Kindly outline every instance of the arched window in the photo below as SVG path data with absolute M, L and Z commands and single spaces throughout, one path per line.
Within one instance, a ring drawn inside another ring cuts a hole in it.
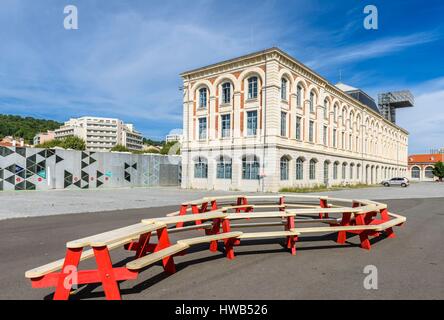
M 280 158 L 280 179 L 285 181 L 289 179 L 289 161 L 288 157 L 284 156 Z
M 199 108 L 206 108 L 207 106 L 207 90 L 206 88 L 202 88 L 200 89 L 199 90 Z
M 311 159 L 309 165 L 309 179 L 311 180 L 315 180 L 316 178 L 316 165 L 317 161 L 315 159 Z
M 203 157 L 198 157 L 195 162 L 194 169 L 194 177 L 197 178 L 207 178 L 208 176 L 208 166 L 207 159 Z
M 315 98 L 315 94 L 312 90 L 310 93 L 309 106 L 309 108 L 310 112 L 314 112 Z
M 217 179 L 231 179 L 232 177 L 232 162 L 231 158 L 222 156 L 221 155 L 218 159 L 217 164 Z
M 299 85 L 297 87 L 297 97 L 296 95 L 297 101 L 297 107 L 301 108 L 302 106 L 302 87 L 303 86 Z
M 425 168 L 425 177 L 428 178 L 434 178 L 433 169 L 433 167 L 429 166 Z
M 287 83 L 288 83 L 287 79 L 283 78 L 281 80 L 281 99 L 283 100 L 287 100 Z
M 259 171 L 260 165 L 257 157 L 255 156 L 244 156 L 242 159 L 242 178 L 246 180 L 254 180 L 259 179 Z
M 227 104 L 231 103 L 231 84 L 228 82 L 222 84 L 222 103 Z
M 302 158 L 298 158 L 296 161 L 296 180 L 303 180 L 303 160 Z
M 357 166 L 356 174 L 358 181 L 360 178 L 360 172 L 361 166 L 359 163 Z
M 342 166 L 342 179 L 345 180 L 346 178 L 346 171 L 347 163 L 343 163 Z
M 335 162 L 333 166 L 333 179 L 336 180 L 338 179 L 338 169 L 339 163 L 337 162 Z
M 258 77 L 254 76 L 248 79 L 248 99 L 256 99 L 258 96 Z

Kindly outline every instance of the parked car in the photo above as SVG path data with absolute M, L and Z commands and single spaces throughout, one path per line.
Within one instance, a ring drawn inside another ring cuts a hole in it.
M 396 186 L 406 187 L 410 185 L 409 179 L 405 178 L 396 177 L 389 180 L 385 180 L 380 183 L 385 187 Z

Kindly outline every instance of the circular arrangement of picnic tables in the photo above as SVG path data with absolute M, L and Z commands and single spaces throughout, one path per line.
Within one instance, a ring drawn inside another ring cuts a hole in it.
M 405 217 L 389 212 L 386 204 L 368 200 L 353 200 L 320 196 L 293 194 L 281 194 L 277 195 L 234 195 L 204 198 L 181 204 L 179 210 L 164 217 L 143 219 L 140 223 L 83 238 L 66 243 L 66 254 L 64 258 L 33 269 L 26 272 L 25 277 L 31 280 L 33 288 L 55 287 L 54 300 L 65 300 L 69 298 L 74 285 L 97 283 L 102 285 L 106 298 L 111 300 L 120 299 L 119 281 L 137 279 L 138 274 L 152 264 L 161 261 L 165 272 L 171 274 L 176 272 L 174 257 L 185 254 L 188 248 L 197 244 L 208 243 L 210 251 L 217 252 L 219 242 L 223 243 L 225 255 L 229 259 L 235 259 L 235 247 L 240 245 L 243 239 L 283 238 L 287 249 L 292 255 L 296 255 L 296 245 L 298 238 L 306 234 L 322 234 L 337 233 L 337 243 L 345 244 L 348 234 L 358 234 L 360 241 L 360 247 L 367 250 L 371 248 L 369 237 L 378 237 L 384 234 L 388 238 L 396 237 L 392 227 L 401 225 L 406 221 Z M 109 252 L 114 249 L 123 247 L 135 253 L 134 258 L 123 267 L 114 267 Z M 174 243 L 170 241 L 169 234 L 182 232 L 189 230 L 201 230 L 205 233 L 199 237 L 181 239 Z M 97 266 L 96 270 L 79 270 L 79 262 L 95 257 Z M 253 232 L 255 228 L 270 228 L 270 231 Z

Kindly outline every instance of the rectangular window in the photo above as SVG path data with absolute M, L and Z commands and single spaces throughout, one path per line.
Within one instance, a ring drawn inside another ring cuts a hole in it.
M 199 90 L 199 107 L 202 108 L 206 108 L 207 102 L 207 90 L 204 88 L 203 88 Z
M 194 177 L 197 178 L 207 178 L 208 176 L 208 166 L 206 162 L 199 160 L 199 161 L 195 163 L 194 172 Z
M 222 86 L 222 103 L 227 104 L 231 102 L 231 84 L 229 83 L 224 83 Z
M 314 121 L 311 121 L 310 119 L 309 124 L 309 142 L 313 142 L 314 140 Z
M 232 166 L 231 161 L 222 160 L 217 163 L 217 179 L 231 179 L 232 175 Z
M 342 149 L 345 149 L 345 133 L 343 132 L 342 131 L 341 136 Z
M 324 100 L 324 119 L 328 119 L 328 105 L 329 107 L 328 102 L 327 100 Z
M 254 180 L 259 179 L 259 164 L 260 163 L 255 160 L 248 160 L 244 159 L 242 165 L 242 178 L 246 180 Z
M 221 116 L 221 131 L 222 137 L 228 137 L 230 136 L 231 128 L 231 119 L 230 114 L 226 114 Z
M 256 99 L 258 95 L 258 78 L 256 77 L 252 77 L 248 79 L 248 99 Z
M 281 112 L 281 136 L 284 137 L 287 135 L 287 130 L 286 126 L 287 120 L 287 113 L 285 112 Z
M 247 114 L 247 134 L 248 136 L 252 136 L 257 134 L 257 111 L 248 111 Z
M 283 100 L 287 100 L 287 80 L 283 78 L 281 81 L 281 99 Z
M 311 180 L 315 180 L 316 178 L 316 162 L 314 161 L 310 161 L 309 168 L 309 179 Z
M 296 138 L 297 140 L 301 140 L 301 124 L 302 120 L 301 117 L 297 116 L 296 119 Z
M 327 134 L 328 130 L 327 126 L 324 126 L 323 129 L 323 143 L 326 147 L 327 143 Z
M 301 86 L 298 86 L 297 89 L 297 107 L 301 108 L 302 106 L 302 90 Z
M 198 135 L 200 140 L 206 139 L 207 135 L 207 118 L 205 117 L 203 118 L 199 118 L 199 135 Z
M 314 112 L 314 109 L 315 97 L 313 92 L 310 93 L 309 108 L 310 112 Z
M 333 129 L 333 147 L 337 148 L 336 147 L 336 142 L 337 130 L 335 129 Z
M 285 181 L 289 179 L 288 174 L 289 176 L 289 169 L 288 165 L 289 163 L 288 159 L 283 158 L 280 162 L 280 179 L 283 181 Z
M 296 180 L 302 180 L 303 178 L 303 162 L 299 157 L 296 162 Z

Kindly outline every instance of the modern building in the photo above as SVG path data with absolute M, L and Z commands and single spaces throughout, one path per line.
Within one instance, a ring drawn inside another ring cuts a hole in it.
M 408 160 L 408 166 L 410 174 L 410 178 L 414 181 L 432 181 L 437 180 L 433 173 L 433 169 L 435 164 L 440 161 L 444 163 L 444 149 L 439 153 L 423 154 L 419 154 L 409 155 Z
M 142 142 L 143 139 L 141 134 L 137 132 L 132 124 L 126 124 L 122 121 L 118 119 L 110 118 L 92 117 L 86 116 L 81 118 L 71 119 L 63 124 L 64 125 L 55 131 L 56 140 L 70 136 L 77 136 L 86 141 L 86 149 L 92 151 L 108 151 L 116 145 L 119 144 L 124 146 L 131 150 L 142 150 L 143 143 Z
M 33 145 L 36 145 L 44 143 L 55 139 L 55 132 L 53 131 L 46 131 L 48 132 L 37 133 L 33 139 Z
M 166 142 L 182 142 L 183 138 L 183 134 L 173 133 L 172 134 L 168 134 L 165 139 Z
M 183 83 L 183 130 L 182 157 L 182 187 L 193 188 L 255 191 L 277 191 L 285 187 L 298 187 L 363 183 L 374 184 L 384 179 L 407 174 L 408 138 L 407 131 L 381 116 L 373 99 L 361 90 L 341 84 L 335 86 L 300 62 L 278 48 L 269 49 L 182 73 Z M 366 99 L 359 99 L 344 91 L 357 91 Z

